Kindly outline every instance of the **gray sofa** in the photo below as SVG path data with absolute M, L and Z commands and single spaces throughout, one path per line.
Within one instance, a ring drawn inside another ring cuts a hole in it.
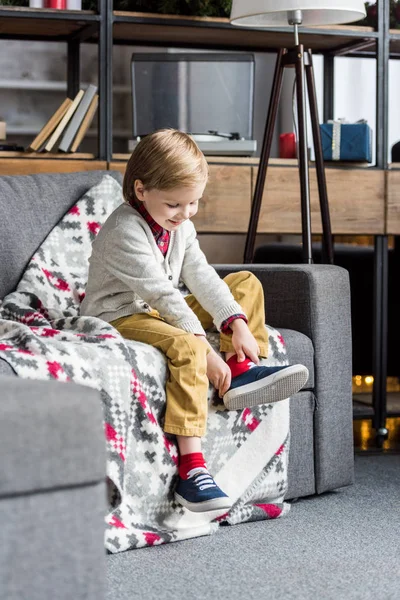
M 0 529 L 3 535 L 0 562 L 0 588 L 7 598 L 32 600 L 103 599 L 104 595 L 104 573 L 106 557 L 103 548 L 103 515 L 106 508 L 105 477 L 105 455 L 100 401 L 96 391 L 70 383 L 45 382 L 19 379 L 5 361 L 0 359 Z M 353 443 L 352 420 L 350 300 L 348 274 L 344 269 L 332 266 L 308 265 L 216 265 L 221 275 L 245 268 L 257 274 L 264 286 L 267 322 L 281 331 L 286 342 L 290 361 L 305 363 L 311 373 L 307 387 L 291 400 L 291 437 L 288 499 L 317 494 L 353 483 Z M 103 172 L 94 171 L 66 174 L 47 174 L 0 178 L 0 299 L 15 288 L 29 259 L 55 224 L 86 190 L 99 181 Z M 120 173 L 108 172 L 120 181 Z

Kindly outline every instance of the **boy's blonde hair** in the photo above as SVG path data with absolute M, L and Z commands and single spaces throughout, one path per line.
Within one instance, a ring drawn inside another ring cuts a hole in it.
M 134 187 L 135 180 L 140 179 L 147 190 L 155 189 L 168 190 L 178 187 L 190 187 L 207 182 L 208 176 L 208 167 L 205 157 L 193 139 L 186 133 L 172 129 L 161 129 L 143 138 L 135 148 L 128 162 L 123 182 L 123 194 L 126 202 L 130 202 L 136 198 Z

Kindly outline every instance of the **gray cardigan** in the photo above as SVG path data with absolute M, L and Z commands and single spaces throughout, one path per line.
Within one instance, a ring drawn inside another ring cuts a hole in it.
M 170 324 L 183 330 L 197 334 L 205 334 L 198 318 L 188 306 L 178 288 L 179 280 L 183 282 L 205 310 L 211 315 L 218 330 L 227 318 L 238 313 L 243 314 L 242 308 L 234 299 L 228 287 L 208 262 L 198 243 L 194 226 L 190 220 L 185 221 L 176 231 L 172 232 L 168 251 L 165 257 L 159 249 L 149 226 L 141 215 L 128 204 L 123 203 L 108 218 L 102 227 L 92 245 L 92 254 L 89 261 L 89 272 L 86 293 L 81 305 L 81 314 L 94 316 L 108 322 L 130 314 L 150 312 L 153 308 Z

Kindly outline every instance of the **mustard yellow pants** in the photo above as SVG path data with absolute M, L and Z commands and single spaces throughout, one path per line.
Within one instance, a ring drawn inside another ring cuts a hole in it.
M 124 338 L 149 344 L 162 351 L 168 359 L 169 375 L 166 387 L 166 407 L 164 431 L 176 435 L 201 437 L 205 435 L 208 407 L 207 399 L 209 383 L 206 373 L 207 369 L 206 357 L 209 351 L 208 346 L 195 335 L 170 325 L 162 319 L 156 310 L 151 313 L 139 313 L 117 319 L 111 323 L 121 334 Z M 265 322 L 263 289 L 259 280 L 250 272 L 243 271 L 227 275 L 224 279 L 236 301 L 240 304 L 248 320 L 248 325 L 260 348 L 260 356 L 267 357 L 268 340 Z M 212 316 L 204 310 L 192 294 L 184 298 L 189 306 L 197 316 L 205 330 L 211 328 L 213 324 Z M 220 333 L 220 352 L 234 352 L 230 334 Z

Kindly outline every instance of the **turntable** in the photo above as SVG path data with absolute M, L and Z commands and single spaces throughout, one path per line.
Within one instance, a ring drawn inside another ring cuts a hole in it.
M 257 144 L 256 140 L 252 140 L 246 139 L 236 132 L 230 133 L 226 133 L 210 130 L 208 133 L 196 134 L 190 134 L 204 154 L 208 156 L 253 156 L 257 148 Z M 132 152 L 140 140 L 143 136 L 137 136 L 136 140 L 129 140 L 128 147 L 128 151 Z
M 128 143 L 131 152 L 141 138 L 156 130 L 169 127 L 189 133 L 195 140 L 205 155 L 220 156 L 251 156 L 255 154 L 257 143 L 253 138 L 254 55 L 249 53 L 164 52 L 147 53 L 134 52 L 131 62 L 132 88 L 132 111 L 133 139 Z

